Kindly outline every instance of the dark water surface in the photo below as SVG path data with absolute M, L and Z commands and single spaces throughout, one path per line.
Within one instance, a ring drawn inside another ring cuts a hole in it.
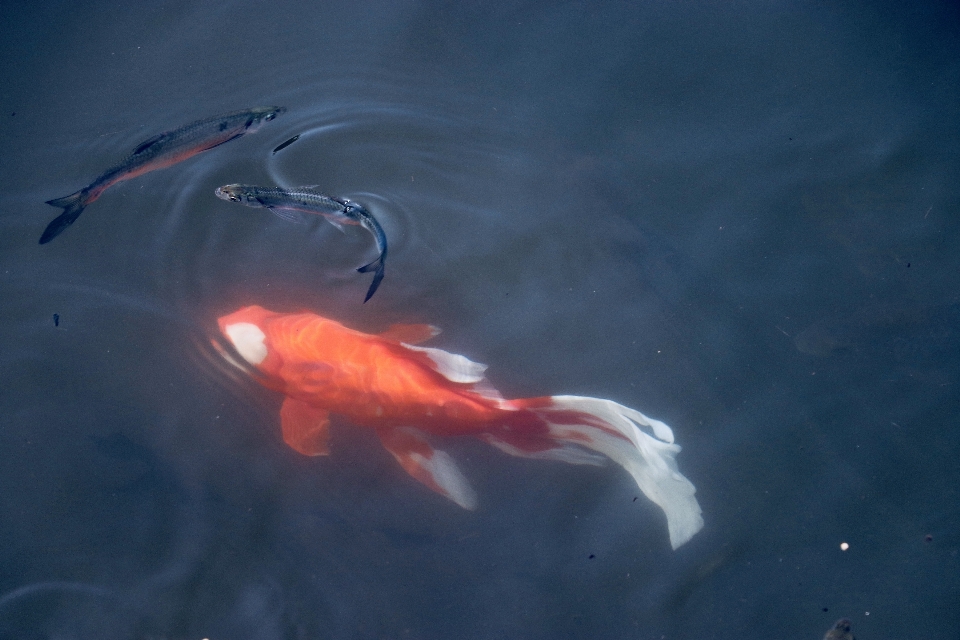
M 960 54 L 957 11 L 953 3 L 723 3 L 198 2 L 0 4 L 0 371 L 0 638 L 443 638 L 820 638 L 838 617 L 850 617 L 856 638 L 956 639 L 960 633 Z M 507 398 L 566 393 L 612 398 L 670 423 L 683 447 L 678 466 L 697 487 L 706 527 L 678 551 L 671 551 L 663 518 L 619 467 L 581 467 L 511 458 L 474 440 L 444 442 L 481 496 L 477 512 L 464 511 L 410 479 L 370 433 L 337 422 L 330 458 L 302 458 L 279 440 L 277 395 L 225 369 L 210 346 L 217 317 L 251 303 L 287 311 L 309 309 L 371 333 L 395 322 L 430 322 L 445 329 L 433 344 L 490 365 L 488 376 Z M 112 187 L 50 245 L 36 242 L 57 211 L 43 202 L 77 191 L 151 135 L 203 117 L 266 103 L 289 108 L 260 131 L 174 166 Z M 315 222 L 299 225 L 214 198 L 214 188 L 231 182 L 313 186 L 363 202 L 382 223 L 391 245 L 383 285 L 368 304 L 360 304 L 371 277 L 353 270 L 377 255 L 368 233 Z

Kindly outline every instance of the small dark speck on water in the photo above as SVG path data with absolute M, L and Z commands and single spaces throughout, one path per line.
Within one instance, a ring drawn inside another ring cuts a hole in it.
M 635 496 L 632 501 L 632 502 L 636 502 L 638 498 Z
M 16 115 L 16 112 L 12 112 L 11 114 L 11 118 L 12 117 Z
M 589 560 L 590 558 L 591 560 L 595 558 L 596 557 L 595 554 L 590 554 L 589 556 Z
M 926 536 L 925 534 L 924 540 L 929 543 L 933 541 L 933 537 L 931 534 L 927 534 Z
M 60 317 L 59 314 L 55 314 L 57 313 L 53 314 L 53 318 L 55 326 L 56 327 L 60 326 L 59 325 L 59 321 Z

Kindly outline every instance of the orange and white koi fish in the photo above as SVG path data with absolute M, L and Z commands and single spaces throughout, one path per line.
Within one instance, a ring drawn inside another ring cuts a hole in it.
M 626 469 L 646 496 L 664 510 L 673 549 L 686 542 L 704 526 L 694 487 L 679 471 L 674 458 L 680 450 L 668 425 L 610 400 L 575 396 L 553 396 L 506 401 L 483 377 L 486 366 L 440 349 L 414 346 L 440 333 L 431 325 L 394 325 L 378 336 L 358 332 L 332 320 L 311 313 L 281 314 L 253 305 L 219 318 L 219 328 L 247 365 L 224 353 L 239 368 L 255 368 L 261 383 L 285 396 L 280 412 L 283 440 L 296 451 L 311 456 L 328 455 L 330 414 L 336 414 L 357 425 L 374 429 L 385 447 L 411 476 L 467 510 L 477 506 L 477 496 L 449 454 L 434 448 L 432 441 L 439 436 L 473 436 L 511 455 L 581 464 L 602 464 L 607 457 Z

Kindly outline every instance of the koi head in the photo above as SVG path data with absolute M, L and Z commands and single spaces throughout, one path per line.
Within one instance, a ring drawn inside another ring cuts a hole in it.
M 263 206 L 256 196 L 255 188 L 247 185 L 231 184 L 218 187 L 215 192 L 216 196 L 221 199 L 239 203 L 252 207 L 261 207 Z
M 219 327 L 223 335 L 228 339 L 236 353 L 240 355 L 247 364 L 255 367 L 264 363 L 269 353 L 264 326 L 267 319 L 276 314 L 258 306 L 250 306 L 218 319 Z M 233 358 L 226 354 L 231 363 L 242 368 L 246 368 L 241 363 L 233 362 Z
M 266 336 L 260 328 L 253 323 L 233 323 L 225 327 L 225 334 L 239 354 L 249 363 L 253 365 L 260 365 L 266 358 L 268 353 L 265 341 Z

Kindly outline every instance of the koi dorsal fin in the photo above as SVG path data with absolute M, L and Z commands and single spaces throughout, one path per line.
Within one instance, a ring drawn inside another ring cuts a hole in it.
M 426 341 L 440 334 L 441 330 L 435 326 L 427 324 L 392 324 L 388 329 L 378 335 L 380 338 L 410 345 L 415 345 Z
M 329 455 L 329 413 L 325 410 L 319 409 L 299 400 L 288 397 L 283 402 L 280 412 L 283 438 L 285 443 L 295 450 L 302 454 L 310 456 Z
M 402 427 L 388 430 L 381 430 L 379 434 L 384 447 L 397 459 L 400 464 L 411 476 L 439 494 L 443 495 L 465 509 L 472 510 L 477 507 L 477 495 L 461 472 L 451 456 L 445 452 L 433 448 L 426 439 L 424 434 L 417 429 Z
M 484 375 L 487 365 L 474 362 L 464 356 L 448 352 L 437 348 L 421 347 L 407 345 L 408 349 L 425 354 L 429 360 L 429 364 L 436 371 L 452 382 L 475 384 L 485 380 Z

